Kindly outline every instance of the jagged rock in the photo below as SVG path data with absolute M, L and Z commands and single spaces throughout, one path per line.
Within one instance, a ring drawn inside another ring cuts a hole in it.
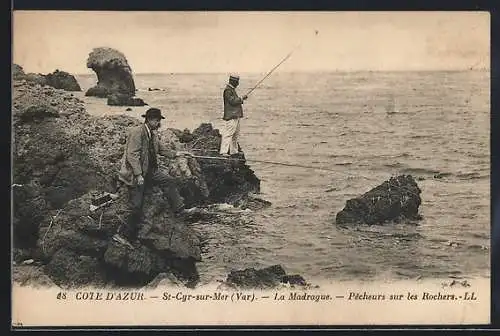
M 186 283 L 182 281 L 177 278 L 177 277 L 170 273 L 160 273 L 149 283 L 145 286 L 142 288 L 145 290 L 150 290 L 158 288 L 183 287 L 184 287 Z
M 420 195 L 421 191 L 413 177 L 410 175 L 402 175 L 394 177 L 369 191 L 361 196 L 347 201 L 345 207 L 336 216 L 336 223 L 340 225 L 357 224 L 366 224 L 370 225 L 377 224 L 382 224 L 388 222 L 401 222 L 407 220 L 418 220 L 422 217 L 417 213 L 421 202 Z
M 58 250 L 45 267 L 45 271 L 54 282 L 59 286 L 67 288 L 71 288 L 91 285 L 97 287 L 103 287 L 106 283 L 105 272 L 103 272 L 102 267 L 98 260 L 93 257 L 83 255 L 79 255 L 70 250 L 66 250 L 65 248 Z
M 131 97 L 128 94 L 113 93 L 108 95 L 107 101 L 107 105 L 112 106 L 142 106 L 147 105 L 141 98 Z
M 57 89 L 62 89 L 66 91 L 81 91 L 80 85 L 78 83 L 75 77 L 67 72 L 56 69 L 53 73 L 48 74 L 45 76 L 46 84 L 53 87 Z
M 13 71 L 13 80 L 24 80 L 28 82 L 38 84 L 42 86 L 47 85 L 57 89 L 62 89 L 66 91 L 82 91 L 75 77 L 67 72 L 56 69 L 54 72 L 46 75 L 42 74 L 29 73 L 25 73 L 23 68 L 17 64 L 13 64 L 12 73 Z
M 257 270 L 253 268 L 248 268 L 244 270 L 233 271 L 227 276 L 226 283 L 233 285 L 239 288 L 272 288 L 276 286 L 281 283 L 281 279 L 286 276 L 286 272 L 281 265 L 276 265 Z
M 233 160 L 198 159 L 199 164 L 210 195 L 210 199 L 218 203 L 225 203 L 237 206 L 242 203 L 247 199 L 249 194 L 256 194 L 260 193 L 260 181 L 246 163 L 244 154 L 240 153 L 239 159 Z M 218 130 L 213 128 L 212 124 L 203 123 L 192 132 L 193 140 L 186 142 L 186 146 L 198 156 L 221 157 L 218 153 L 220 146 L 221 136 Z
M 12 75 L 14 80 L 24 79 L 25 75 L 24 69 L 20 66 L 16 64 L 13 64 L 12 69 Z
M 225 283 L 228 287 L 246 289 L 254 288 L 263 289 L 268 289 L 277 287 L 283 284 L 306 286 L 309 285 L 301 275 L 287 275 L 285 271 L 281 265 L 274 265 L 269 267 L 261 269 L 248 268 L 243 270 L 233 271 L 228 275 Z
M 91 69 L 96 73 L 98 81 L 96 87 L 89 89 L 86 94 L 88 96 L 107 97 L 109 94 L 116 93 L 124 94 L 130 97 L 135 96 L 135 85 L 132 74 L 132 71 L 123 53 L 111 48 L 95 48 L 89 55 L 87 62 L 87 67 Z
M 29 82 L 36 83 L 34 84 L 38 84 L 41 86 L 47 85 L 47 81 L 45 75 L 42 74 L 28 73 L 24 75 L 24 79 Z
M 194 140 L 195 138 L 196 137 L 192 134 L 191 133 L 189 129 L 185 129 L 182 131 L 174 129 L 169 129 L 172 130 L 175 134 L 177 138 L 178 138 L 181 143 L 188 143 Z
M 47 208 L 47 204 L 39 188 L 29 185 L 15 185 L 13 188 L 13 216 L 14 220 L 13 225 L 13 236 L 14 246 L 21 248 L 28 249 L 35 245 L 38 238 L 38 229 L 40 222 L 44 219 L 48 212 Z
M 43 271 L 43 267 L 37 266 L 27 265 L 29 266 L 14 266 L 12 270 L 12 282 L 21 286 L 27 286 L 37 288 L 51 288 L 58 287 Z
M 18 117 L 21 122 L 31 122 L 33 121 L 38 122 L 46 118 L 59 117 L 59 112 L 50 106 L 39 105 L 37 106 L 31 106 L 26 109 L 20 113 L 16 114 L 16 118 Z
M 287 283 L 291 285 L 295 285 L 306 286 L 307 284 L 306 280 L 300 275 L 294 274 L 296 275 L 286 275 L 282 277 L 281 282 L 283 283 Z

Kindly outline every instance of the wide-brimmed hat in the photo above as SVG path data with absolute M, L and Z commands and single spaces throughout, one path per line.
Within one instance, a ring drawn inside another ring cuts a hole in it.
M 165 117 L 161 115 L 161 110 L 157 108 L 149 108 L 144 115 L 141 116 L 144 118 L 152 118 L 165 119 Z

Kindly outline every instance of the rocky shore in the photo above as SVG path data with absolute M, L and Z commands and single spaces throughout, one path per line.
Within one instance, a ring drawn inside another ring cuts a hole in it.
M 201 261 L 200 238 L 192 226 L 193 211 L 183 218 L 174 215 L 161 191 L 155 188 L 145 197 L 145 219 L 141 226 L 139 243 L 131 247 L 116 243 L 111 238 L 128 214 L 126 188 L 117 188 L 116 175 L 125 142 L 128 127 L 140 124 L 140 120 L 126 115 L 97 117 L 88 114 L 82 101 L 66 91 L 23 79 L 13 82 L 13 194 L 14 210 L 13 214 L 15 281 L 32 285 L 38 278 L 45 284 L 52 283 L 60 287 L 91 286 L 145 286 L 159 276 L 174 278 L 188 286 L 195 286 L 199 277 L 196 264 Z M 267 202 L 251 196 L 260 191 L 260 181 L 241 156 L 242 160 L 202 160 L 183 158 L 160 161 L 160 166 L 174 176 L 188 208 L 208 206 L 213 203 L 226 203 L 245 208 L 269 206 Z M 203 124 L 194 131 L 169 129 L 162 130 L 160 137 L 166 146 L 179 150 L 196 150 L 199 155 L 211 155 L 220 143 L 220 134 L 209 124 Z M 94 211 L 90 209 L 92 194 L 106 192 L 117 194 L 117 198 L 107 206 Z M 197 212 L 197 216 L 203 216 L 203 212 Z
M 17 64 L 13 64 L 12 74 L 14 80 L 23 80 L 39 84 L 43 86 L 45 85 L 53 87 L 57 89 L 61 89 L 67 91 L 81 91 L 80 86 L 74 76 L 64 71 L 60 71 L 57 69 L 53 72 L 46 75 L 41 74 L 29 73 L 25 73 L 23 68 Z

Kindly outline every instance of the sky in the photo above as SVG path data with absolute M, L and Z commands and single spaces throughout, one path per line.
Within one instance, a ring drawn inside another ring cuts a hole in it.
M 22 66 L 26 72 L 48 73 L 57 69 L 76 74 L 93 73 L 85 67 L 88 54 L 96 47 L 112 47 L 124 53 L 134 73 L 161 73 L 266 72 L 293 50 L 293 55 L 280 67 L 280 71 L 292 72 L 305 71 L 383 71 L 490 69 L 490 15 L 486 12 L 114 12 L 42 11 L 14 11 L 13 16 L 13 62 Z

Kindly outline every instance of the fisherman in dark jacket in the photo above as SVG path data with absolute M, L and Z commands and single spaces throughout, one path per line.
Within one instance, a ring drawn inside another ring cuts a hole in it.
M 223 93 L 224 111 L 223 119 L 224 123 L 222 130 L 222 136 L 220 150 L 221 155 L 226 156 L 238 154 L 239 150 L 239 145 L 238 141 L 240 130 L 240 119 L 243 118 L 243 109 L 242 107 L 243 103 L 247 98 L 247 96 L 239 97 L 236 91 L 236 89 L 239 84 L 239 76 L 235 75 L 230 75 L 228 83 Z

